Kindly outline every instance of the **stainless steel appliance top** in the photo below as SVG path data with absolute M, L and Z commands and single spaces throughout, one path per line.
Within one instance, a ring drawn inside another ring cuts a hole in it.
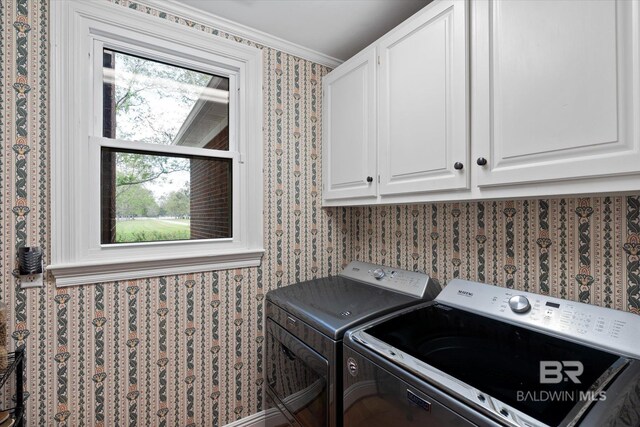
M 271 291 L 267 295 L 266 299 L 334 340 L 340 340 L 347 330 L 359 324 L 390 312 L 424 300 L 432 300 L 441 288 L 424 274 L 355 261 L 347 266 L 339 276 L 320 278 L 298 283 Z

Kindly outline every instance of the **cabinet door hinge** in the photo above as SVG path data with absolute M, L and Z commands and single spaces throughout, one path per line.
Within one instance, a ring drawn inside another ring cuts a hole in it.
M 377 59 L 377 63 L 379 66 L 381 62 L 380 57 L 378 54 Z
M 379 173 L 377 177 L 377 182 L 380 183 L 381 181 L 381 177 Z

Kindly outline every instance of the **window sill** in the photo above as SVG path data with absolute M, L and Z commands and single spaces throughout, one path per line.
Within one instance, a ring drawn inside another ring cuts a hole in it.
M 47 270 L 51 271 L 55 278 L 57 287 L 63 287 L 124 280 L 130 280 L 142 278 L 200 272 L 207 271 L 251 267 L 259 266 L 264 250 L 257 249 L 231 252 L 205 256 L 185 257 L 178 257 L 113 261 L 102 263 L 87 263 L 57 264 L 48 266 Z

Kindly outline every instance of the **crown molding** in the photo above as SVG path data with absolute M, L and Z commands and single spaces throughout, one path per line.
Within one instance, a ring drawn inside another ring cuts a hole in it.
M 224 18 L 219 16 L 184 4 L 176 0 L 136 0 L 137 3 L 195 22 L 202 24 L 254 42 L 331 68 L 335 68 L 345 61 L 338 59 L 267 33 Z

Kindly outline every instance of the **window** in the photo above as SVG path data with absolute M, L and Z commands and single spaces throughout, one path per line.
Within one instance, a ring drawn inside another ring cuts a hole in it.
M 113 4 L 69 0 L 52 3 L 52 70 L 53 220 L 52 270 L 59 286 L 215 269 L 258 265 L 262 252 L 262 98 L 261 53 L 258 49 L 207 34 Z
M 230 107 L 229 78 L 178 67 L 103 48 L 103 82 L 102 137 L 125 141 L 137 141 L 146 143 L 148 152 L 119 148 L 101 147 L 101 244 L 109 244 L 202 239 L 232 238 L 232 163 L 229 157 L 229 113 Z M 180 147 L 192 147 L 200 149 L 200 155 L 170 155 L 154 152 L 155 144 Z

